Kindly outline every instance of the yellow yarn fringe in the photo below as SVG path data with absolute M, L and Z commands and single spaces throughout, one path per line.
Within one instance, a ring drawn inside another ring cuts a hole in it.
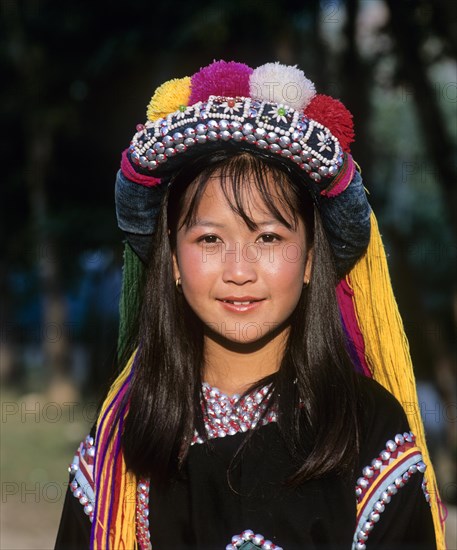
M 351 271 L 348 277 L 348 282 L 354 291 L 356 313 L 361 331 L 364 337 L 366 359 L 374 378 L 393 394 L 403 406 L 407 414 L 411 429 L 416 436 L 416 444 L 421 449 L 424 461 L 427 465 L 425 477 L 429 493 L 438 550 L 445 550 L 445 535 L 440 513 L 440 502 L 435 475 L 428 453 L 418 401 L 412 363 L 407 339 L 393 292 L 384 248 L 379 231 L 376 218 L 372 212 L 371 217 L 371 237 L 367 252 Z
M 191 90 L 191 77 L 185 77 L 180 79 L 173 79 L 166 82 L 159 86 L 155 91 L 147 107 L 147 119 L 151 121 L 166 117 L 169 114 L 177 111 L 182 105 L 187 106 Z
M 136 503 L 137 479 L 132 473 L 127 471 L 124 459 L 121 453 L 121 477 L 120 486 L 114 487 L 115 480 L 111 478 L 112 474 L 111 468 L 103 468 L 100 477 L 96 482 L 97 489 L 105 486 L 105 481 L 109 481 L 108 492 L 117 492 L 120 504 L 117 508 L 116 516 L 112 518 L 112 527 L 109 536 L 109 548 L 123 550 L 133 550 L 137 548 L 136 533 Z M 99 419 L 102 419 L 108 408 L 130 373 L 135 355 L 134 352 L 122 372 L 116 379 L 111 387 L 100 412 Z M 98 430 L 106 431 L 110 427 L 117 411 L 112 409 L 107 415 L 104 426 L 97 426 L 97 441 L 101 439 Z M 108 519 L 109 498 L 104 498 L 103 509 L 99 508 L 96 518 L 104 518 L 104 522 Z M 114 440 L 111 438 L 106 456 L 114 456 Z M 99 523 L 95 528 L 104 531 L 104 541 L 106 536 L 106 527 L 99 519 Z M 105 545 L 98 545 L 95 536 L 93 549 L 103 550 Z

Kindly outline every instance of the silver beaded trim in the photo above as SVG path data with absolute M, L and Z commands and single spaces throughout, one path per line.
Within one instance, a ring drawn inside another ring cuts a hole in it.
M 366 543 L 372 530 L 392 498 L 409 480 L 417 472 L 424 473 L 427 468 L 418 449 L 417 451 L 399 464 L 382 482 L 365 505 L 359 519 L 353 541 L 352 550 L 366 550 Z M 406 432 L 402 434 L 397 434 L 394 439 L 387 442 L 385 450 L 381 451 L 379 457 L 373 460 L 371 464 L 363 469 L 363 476 L 357 480 L 356 489 L 356 496 L 359 502 L 363 499 L 363 495 L 375 480 L 378 474 L 395 460 L 401 459 L 401 455 L 409 449 L 414 447 L 415 435 L 411 432 Z
M 85 513 L 89 518 L 91 522 L 93 521 L 95 502 L 95 494 L 93 484 L 93 461 L 95 454 L 94 439 L 88 435 L 81 444 L 68 469 L 70 474 L 74 476 L 73 480 L 70 483 L 70 489 L 74 497 L 78 499 L 83 508 Z
M 143 479 L 138 483 L 137 490 L 136 513 L 136 532 L 137 540 L 140 550 L 151 550 L 152 546 L 150 541 L 149 522 L 149 490 L 150 484 L 149 480 Z
M 266 540 L 264 536 L 260 534 L 256 534 L 251 530 L 249 529 L 242 532 L 241 534 L 233 536 L 230 544 L 227 545 L 225 550 L 237 550 L 241 548 L 245 543 L 249 542 L 254 545 L 256 549 L 263 550 L 283 550 L 283 548 L 277 545 L 270 540 Z
M 243 142 L 259 149 L 266 150 L 289 159 L 307 172 L 311 179 L 318 182 L 323 178 L 333 178 L 338 172 L 343 163 L 343 152 L 338 141 L 325 126 L 286 105 L 266 102 L 244 97 L 232 98 L 210 96 L 207 102 L 200 102 L 155 121 L 137 126 L 137 132 L 133 137 L 129 150 L 131 161 L 145 170 L 153 171 L 177 155 L 184 153 L 188 148 L 212 142 Z
M 255 428 L 258 424 L 263 425 L 277 421 L 277 412 L 275 407 L 269 410 L 267 414 L 263 416 L 268 404 L 267 394 L 269 390 L 269 386 L 264 387 L 258 391 L 243 397 L 239 395 L 227 396 L 218 389 L 203 382 L 202 389 L 205 402 L 202 406 L 207 439 L 212 439 L 229 436 Z M 195 430 L 191 445 L 204 443 L 204 439 Z

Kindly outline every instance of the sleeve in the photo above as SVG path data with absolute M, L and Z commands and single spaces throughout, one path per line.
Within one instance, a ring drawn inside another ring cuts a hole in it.
M 361 462 L 355 489 L 357 501 L 357 520 L 353 548 L 357 550 L 436 550 L 436 544 L 432 516 L 423 475 L 426 467 L 422 459 L 421 450 L 416 446 L 414 433 L 410 432 L 405 413 L 399 402 L 386 390 L 374 381 L 364 382 L 364 424 L 360 456 Z
M 93 461 L 95 453 L 94 440 L 90 434 L 80 445 L 70 466 L 70 478 L 54 550 L 83 550 L 90 547 L 91 526 L 95 501 L 95 491 L 93 479 Z

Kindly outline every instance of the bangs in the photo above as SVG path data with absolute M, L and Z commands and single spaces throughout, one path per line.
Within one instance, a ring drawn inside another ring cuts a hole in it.
M 264 209 L 266 213 L 270 214 L 278 221 L 289 229 L 296 229 L 298 222 L 298 199 L 288 176 L 281 170 L 248 153 L 243 153 L 224 162 L 204 169 L 190 185 L 185 195 L 181 211 L 185 212 L 179 223 L 179 229 L 184 226 L 188 228 L 195 224 L 199 205 L 209 181 L 216 178 L 220 181 L 222 191 L 230 207 L 244 222 L 251 231 L 259 229 L 253 218 L 252 211 L 253 206 Z M 257 204 L 259 197 L 262 201 L 262 205 Z

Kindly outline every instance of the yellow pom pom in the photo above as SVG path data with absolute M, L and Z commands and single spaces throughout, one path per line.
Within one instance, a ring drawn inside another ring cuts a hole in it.
M 157 88 L 149 103 L 147 110 L 147 120 L 154 121 L 180 109 L 181 106 L 187 106 L 190 94 L 191 77 L 185 77 L 178 79 L 173 79 L 166 82 Z

